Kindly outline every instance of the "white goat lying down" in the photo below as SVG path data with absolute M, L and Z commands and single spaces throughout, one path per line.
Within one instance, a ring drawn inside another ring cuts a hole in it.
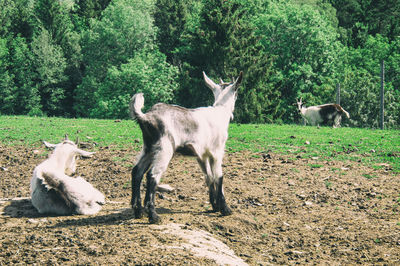
M 298 109 L 302 117 L 313 126 L 321 124 L 333 124 L 333 127 L 340 127 L 343 112 L 349 119 L 350 117 L 348 112 L 343 109 L 340 105 L 336 104 L 327 104 L 315 106 L 308 107 L 308 108 L 304 106 L 301 99 L 297 101 Z
M 186 155 L 196 156 L 199 164 L 206 177 L 206 183 L 209 189 L 209 198 L 214 212 L 220 211 L 222 215 L 228 215 L 232 213 L 226 203 L 223 191 L 222 163 L 225 145 L 228 135 L 228 127 L 233 114 L 238 88 L 242 80 L 242 71 L 236 80 L 231 83 L 216 84 L 203 73 L 205 83 L 213 92 L 215 99 L 213 106 L 188 109 L 178 106 L 161 103 L 155 104 L 145 115 L 141 110 L 144 104 L 144 98 L 142 93 L 135 94 L 131 99 L 130 106 L 131 117 L 137 120 L 142 131 L 144 146 L 136 164 L 132 171 L 132 195 L 131 204 L 135 214 L 135 218 L 142 218 L 143 210 L 141 203 L 140 188 L 143 176 L 147 171 L 147 188 L 144 203 L 145 208 L 148 213 L 150 223 L 159 223 L 161 220 L 155 210 L 155 190 L 174 153 L 179 152 Z
M 76 162 L 77 156 L 91 157 L 93 153 L 79 149 L 75 143 L 69 140 L 67 136 L 61 143 L 55 145 L 44 141 L 45 146 L 54 150 L 47 159 L 37 166 L 34 170 L 30 185 L 31 193 L 31 201 L 33 205 L 40 213 L 45 214 L 67 215 L 74 214 L 83 214 L 87 215 L 97 213 L 105 202 L 104 195 L 81 177 L 70 177 L 76 172 Z

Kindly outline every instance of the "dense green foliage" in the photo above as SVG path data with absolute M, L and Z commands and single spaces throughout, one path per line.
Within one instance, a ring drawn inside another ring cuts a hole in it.
M 127 108 L 130 97 L 137 92 L 145 92 L 146 109 L 157 102 L 171 102 L 187 107 L 197 107 L 212 103 L 212 95 L 202 80 L 202 70 L 215 80 L 228 79 L 243 71 L 245 75 L 236 106 L 235 121 L 242 123 L 292 123 L 301 120 L 294 105 L 296 98 L 302 97 L 308 106 L 334 102 L 336 84 L 341 83 L 341 104 L 351 114 L 351 120 L 344 119 L 343 124 L 359 127 L 378 127 L 380 77 L 380 61 L 385 61 L 385 125 L 390 128 L 400 128 L 400 0 L 353 0 L 349 1 L 335 0 L 118 0 L 0 0 L 0 114 L 105 118 L 128 118 Z

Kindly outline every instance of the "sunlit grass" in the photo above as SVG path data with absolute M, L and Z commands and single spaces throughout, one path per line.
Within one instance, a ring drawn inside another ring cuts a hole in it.
M 389 166 L 396 172 L 400 172 L 400 132 L 395 130 L 378 130 L 354 128 L 339 128 L 302 126 L 294 125 L 281 125 L 231 124 L 226 149 L 228 153 L 246 150 L 254 152 L 286 154 L 294 159 L 299 158 L 311 158 L 317 161 L 326 160 L 345 160 L 365 163 L 377 169 Z M 141 131 L 134 121 L 124 120 L 76 119 L 54 118 L 44 118 L 20 116 L 0 116 L 0 144 L 8 145 L 40 146 L 42 140 L 57 143 L 67 133 L 72 140 L 77 137 L 84 142 L 94 143 L 98 146 L 106 146 L 117 149 L 131 149 L 140 150 L 142 144 Z

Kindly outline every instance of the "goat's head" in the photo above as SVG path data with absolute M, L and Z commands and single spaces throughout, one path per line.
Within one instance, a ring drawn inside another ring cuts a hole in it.
M 303 108 L 302 98 L 298 99 L 296 99 L 298 108 L 298 109 L 301 113 L 301 109 Z
M 52 144 L 48 142 L 44 141 L 43 142 L 46 147 L 54 150 L 51 156 L 56 156 L 57 161 L 64 167 L 65 174 L 69 175 L 73 175 L 76 170 L 76 163 L 78 156 L 87 157 L 91 157 L 95 152 L 89 152 L 79 149 L 77 145 L 73 141 L 69 140 L 67 134 L 64 139 L 61 143 L 56 144 Z
M 242 70 L 236 80 L 233 79 L 232 82 L 228 83 L 222 81 L 222 79 L 220 84 L 217 84 L 207 77 L 207 76 L 204 71 L 203 73 L 204 79 L 206 84 L 212 91 L 214 95 L 214 99 L 215 99 L 213 106 L 225 106 L 229 107 L 231 112 L 233 113 L 235 103 L 237 96 L 237 91 L 242 81 L 243 74 Z

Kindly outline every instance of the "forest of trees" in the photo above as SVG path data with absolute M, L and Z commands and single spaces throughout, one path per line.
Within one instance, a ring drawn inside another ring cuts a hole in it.
M 339 82 L 341 89 L 341 105 L 351 114 L 351 119 L 342 121 L 348 126 L 378 128 L 380 77 L 380 61 L 385 61 L 385 127 L 400 128 L 400 0 L 166 0 L 0 0 L 0 114 L 128 119 L 127 107 L 131 96 L 137 92 L 145 92 L 146 109 L 157 102 L 167 102 L 189 107 L 197 107 L 212 103 L 212 93 L 206 88 L 202 79 L 202 71 L 215 80 L 231 78 L 244 71 L 244 81 L 240 89 L 235 111 L 235 123 L 298 123 L 300 118 L 294 104 L 299 96 L 310 106 L 335 101 L 335 89 Z

